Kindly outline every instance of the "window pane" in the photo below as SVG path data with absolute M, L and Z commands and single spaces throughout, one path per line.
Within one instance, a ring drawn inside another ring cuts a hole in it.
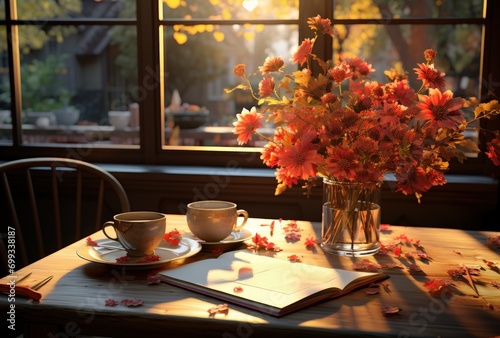
M 335 0 L 334 19 L 380 19 L 385 20 L 407 18 L 483 18 L 483 0 L 423 0 L 419 1 L 409 0 L 389 0 L 383 1 L 367 0 L 363 1 L 341 0 Z
M 282 55 L 288 63 L 293 49 L 297 47 L 298 36 L 297 26 L 281 25 L 256 25 L 249 27 L 235 25 L 222 27 L 218 30 L 225 35 L 223 40 L 218 40 L 211 30 L 188 36 L 186 41 L 181 44 L 175 40 L 176 27 L 165 27 L 165 94 L 167 135 L 166 139 L 170 145 L 208 145 L 233 146 L 237 145 L 236 136 L 232 132 L 235 115 L 245 108 L 249 109 L 257 103 L 247 91 L 238 90 L 226 95 L 223 89 L 235 87 L 242 81 L 233 74 L 233 66 L 239 63 L 246 63 L 248 73 L 256 72 L 267 56 Z M 253 83 L 253 87 L 257 88 L 258 82 Z M 174 132 L 176 125 L 179 130 Z
M 334 27 L 338 34 L 334 40 L 334 50 L 336 54 L 343 54 L 347 56 L 360 56 L 366 59 L 377 71 L 370 75 L 378 81 L 385 81 L 384 71 L 399 65 L 407 72 L 413 88 L 418 89 L 421 83 L 416 81 L 416 76 L 413 70 L 417 63 L 425 63 L 422 52 L 426 49 L 431 48 L 438 52 L 434 65 L 442 72 L 446 73 L 446 82 L 457 97 L 478 96 L 478 87 L 480 75 L 481 40 L 482 39 L 481 26 L 475 25 L 441 25 L 437 26 L 425 25 L 391 25 L 387 26 L 373 25 L 339 25 Z
M 110 144 L 138 144 L 139 132 L 137 116 L 133 118 L 129 108 L 136 100 L 134 94 L 137 82 L 137 57 L 135 48 L 129 48 L 135 44 L 136 31 L 135 26 L 55 26 L 50 28 L 62 33 L 62 39 L 51 38 L 50 31 L 41 31 L 36 26 L 20 26 L 20 47 L 23 52 L 21 58 L 21 75 L 23 118 L 23 140 L 27 143 L 79 143 Z M 47 39 L 38 45 L 33 44 L 33 36 L 38 34 Z M 108 111 L 120 111 L 119 117 L 108 118 Z
M 186 0 L 182 1 L 172 0 L 164 0 L 165 6 L 164 17 L 171 19 L 202 19 L 225 20 L 271 19 L 298 19 L 298 0 L 269 0 L 265 1 L 259 0 L 236 0 L 232 1 L 222 0 L 215 0 L 211 1 L 203 0 Z
M 11 98 L 9 72 L 9 68 L 8 57 L 6 51 L 7 47 L 5 38 L 0 41 L 0 57 L 1 55 L 0 64 L 0 145 L 11 145 L 12 143 L 11 107 Z M 0 27 L 0 35 L 5 37 L 6 32 L 5 27 Z
M 122 18 L 135 18 L 136 8 L 136 0 L 67 0 L 63 1 L 51 0 L 17 0 L 18 18 L 24 20 L 61 18 L 59 19 L 78 18 L 82 18 L 105 19 L 116 18 L 119 12 Z M 125 6 L 128 10 L 124 11 Z

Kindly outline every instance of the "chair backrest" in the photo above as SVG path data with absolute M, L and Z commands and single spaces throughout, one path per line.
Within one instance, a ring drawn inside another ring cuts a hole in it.
M 20 268 L 100 229 L 103 223 L 117 213 L 130 211 L 129 199 L 123 187 L 117 179 L 108 172 L 92 164 L 82 161 L 64 158 L 50 157 L 39 157 L 12 161 L 0 164 L 0 178 L 4 191 L 0 195 L 0 205 L 2 229 L 2 240 L 0 244 L 0 255 L 7 274 Z

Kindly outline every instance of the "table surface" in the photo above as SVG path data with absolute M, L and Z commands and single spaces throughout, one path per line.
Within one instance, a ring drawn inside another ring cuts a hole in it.
M 18 271 L 19 276 L 31 272 L 30 277 L 21 283 L 32 284 L 49 275 L 54 275 L 53 279 L 40 290 L 44 297 L 38 302 L 16 296 L 14 319 L 17 325 L 25 324 L 25 337 L 42 336 L 73 337 L 79 334 L 106 336 L 146 336 L 261 337 L 285 334 L 289 337 L 324 336 L 417 337 L 492 337 L 500 335 L 500 290 L 496 283 L 500 283 L 500 249 L 486 246 L 488 237 L 499 236 L 499 232 L 464 231 L 460 230 L 392 226 L 382 232 L 382 243 L 401 243 L 402 253 L 399 258 L 392 252 L 361 258 L 342 257 L 326 255 L 318 245 L 308 250 L 303 242 L 309 237 L 320 238 L 320 223 L 297 221 L 302 237 L 298 242 L 286 242 L 283 227 L 290 222 L 276 220 L 272 236 L 270 229 L 271 220 L 251 218 L 245 227 L 252 232 L 264 236 L 281 248 L 281 252 L 272 253 L 264 251 L 257 252 L 285 260 L 291 255 L 298 255 L 303 263 L 353 270 L 353 263 L 366 259 L 383 267 L 379 270 L 391 276 L 377 294 L 369 295 L 362 289 L 334 300 L 323 302 L 279 318 L 274 317 L 231 304 L 227 314 L 209 315 L 208 310 L 221 302 L 216 299 L 166 284 L 147 285 L 147 277 L 159 271 L 202 259 L 216 257 L 218 253 L 206 249 L 191 257 L 148 269 L 132 269 L 88 262 L 77 256 L 76 250 L 87 242 L 83 239 Z M 464 279 L 454 280 L 454 285 L 432 295 L 423 284 L 430 279 L 452 280 L 447 271 L 464 265 L 480 267 L 480 274 L 473 277 L 479 293 L 479 298 Z M 145 303 L 140 307 L 104 306 L 107 299 L 140 299 Z M 184 215 L 167 215 L 167 228 L 188 231 Z M 11 305 L 6 295 L 0 298 L 0 310 L 5 314 Z M 382 310 L 385 306 L 397 307 L 402 311 L 388 316 Z M 406 268 L 414 262 L 423 270 L 413 273 Z M 425 252 L 430 259 L 422 259 L 414 254 L 419 250 Z M 91 235 L 91 239 L 99 239 L 104 237 L 101 231 Z M 226 249 L 246 249 L 245 242 Z M 497 264 L 490 267 L 485 260 Z M 415 258 L 406 258 L 407 252 Z M 4 277 L 1 281 L 6 282 L 10 278 Z M 400 267 L 390 267 L 394 262 Z

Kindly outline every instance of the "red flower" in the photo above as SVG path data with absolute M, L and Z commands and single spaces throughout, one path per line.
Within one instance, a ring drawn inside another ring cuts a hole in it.
M 429 125 L 427 126 L 432 132 L 433 135 L 438 128 L 446 128 L 453 129 L 466 121 L 460 109 L 463 106 L 462 99 L 458 98 L 453 98 L 453 94 L 449 89 L 443 93 L 438 89 L 434 89 L 430 88 L 428 96 L 424 95 L 419 95 L 420 102 L 416 104 L 421 110 L 417 117 L 417 119 L 428 121 Z
M 432 185 L 424 169 L 420 167 L 416 167 L 411 165 L 406 165 L 396 172 L 397 183 L 396 184 L 396 191 L 399 191 L 406 195 L 419 194 L 428 190 L 432 187 Z
M 353 150 L 347 147 L 336 147 L 334 148 L 328 148 L 328 154 L 329 156 L 326 164 L 329 171 L 338 181 L 349 180 L 354 180 L 356 177 L 356 172 L 360 167 L 358 157 Z
M 484 153 L 490 158 L 494 165 L 500 166 L 500 138 L 496 138 L 489 142 L 487 144 L 488 150 Z
M 444 79 L 445 73 L 440 72 L 434 68 L 434 65 L 429 65 L 417 63 L 419 68 L 414 68 L 415 72 L 418 76 L 418 79 L 423 81 L 424 86 L 427 88 L 435 88 L 440 90 L 444 90 L 446 86 L 445 80 Z
M 396 101 L 405 106 L 409 106 L 412 104 L 415 91 L 409 87 L 407 79 L 401 81 L 397 81 L 387 84 L 386 89 L 389 94 L 388 98 L 387 98 L 389 102 L 393 100 Z

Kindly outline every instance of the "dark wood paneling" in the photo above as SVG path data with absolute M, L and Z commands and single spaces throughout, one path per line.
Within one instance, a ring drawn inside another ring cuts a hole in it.
M 306 197 L 303 190 L 299 187 L 287 190 L 281 195 L 275 197 L 274 192 L 276 182 L 274 177 L 260 177 L 220 175 L 210 172 L 205 175 L 199 173 L 194 175 L 164 174 L 138 174 L 114 173 L 126 188 L 133 209 L 154 210 L 168 213 L 183 214 L 188 202 L 201 199 L 217 199 L 233 201 L 241 208 L 247 209 L 252 217 L 294 219 L 321 221 L 321 185 L 314 188 L 312 196 Z M 497 181 L 484 178 L 468 178 L 456 177 L 444 186 L 436 187 L 425 193 L 419 204 L 415 196 L 407 196 L 395 192 L 390 183 L 385 183 L 382 188 L 381 199 L 383 223 L 413 226 L 421 226 L 468 229 L 500 229 L 499 189 Z

